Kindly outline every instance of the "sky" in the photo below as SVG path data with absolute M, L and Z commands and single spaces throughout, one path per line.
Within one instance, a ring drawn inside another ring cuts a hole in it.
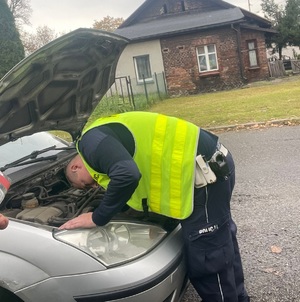
M 106 16 L 127 18 L 145 1 L 143 0 L 80 0 L 54 0 L 50 1 L 40 0 L 30 0 L 30 4 L 32 9 L 32 14 L 30 20 L 32 26 L 27 28 L 30 31 L 35 31 L 36 27 L 46 25 L 58 33 L 66 33 L 70 31 L 81 27 L 86 28 L 91 28 L 95 20 L 100 20 Z M 258 14 L 260 14 L 261 7 L 260 6 L 261 0 L 227 0 L 227 2 L 245 9 L 249 10 L 249 3 L 251 12 Z M 286 0 L 276 0 L 277 4 Z

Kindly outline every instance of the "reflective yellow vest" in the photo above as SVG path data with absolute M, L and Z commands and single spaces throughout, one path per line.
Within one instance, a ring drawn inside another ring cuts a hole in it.
M 98 119 L 83 132 L 83 134 L 92 128 L 109 123 L 121 123 L 131 132 L 135 141 L 135 153 L 133 157 L 142 175 L 139 185 L 130 199 L 127 203 L 131 207 L 139 211 L 143 211 L 142 200 L 146 198 L 149 211 L 178 219 L 183 219 L 188 217 L 192 213 L 193 207 L 195 160 L 199 136 L 199 128 L 193 124 L 183 120 L 176 118 L 154 113 L 140 112 L 128 112 Z M 81 156 L 84 163 L 89 172 L 99 185 L 107 189 L 109 181 L 109 177 L 94 170 L 87 164 Z

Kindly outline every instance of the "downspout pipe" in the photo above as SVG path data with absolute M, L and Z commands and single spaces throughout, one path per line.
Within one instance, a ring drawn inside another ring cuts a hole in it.
M 233 22 L 230 27 L 236 32 L 237 38 L 238 55 L 239 61 L 239 67 L 242 80 L 246 81 L 248 79 L 245 77 L 244 68 L 244 63 L 242 55 L 241 38 L 241 34 L 240 27 L 236 28 L 235 29 Z

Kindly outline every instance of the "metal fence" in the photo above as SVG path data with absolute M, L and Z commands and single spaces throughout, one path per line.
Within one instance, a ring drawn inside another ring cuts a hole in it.
M 144 79 L 141 81 L 137 81 L 137 79 L 129 76 L 117 77 L 114 83 L 106 94 L 106 97 L 109 98 L 111 97 L 118 98 L 120 103 L 128 104 L 135 108 L 135 97 L 138 95 L 143 95 L 146 99 L 148 103 L 149 99 L 149 95 L 155 95 L 157 99 L 162 99 L 166 97 L 167 93 L 167 89 L 164 72 L 160 73 L 154 73 L 152 77 L 151 81 Z
M 118 98 L 120 103 L 124 103 L 124 104 L 128 103 L 132 106 L 134 107 L 134 96 L 133 94 L 131 82 L 129 77 L 125 76 L 123 77 L 119 77 L 115 78 L 115 81 L 106 94 L 107 99 L 108 98 Z

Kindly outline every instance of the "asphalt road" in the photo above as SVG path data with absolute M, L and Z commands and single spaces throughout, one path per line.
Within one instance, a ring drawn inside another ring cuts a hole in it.
M 232 200 L 232 215 L 238 227 L 238 238 L 244 266 L 245 280 L 246 287 L 251 298 L 251 302 L 300 302 L 300 149 L 300 125 L 297 126 L 281 126 L 248 130 L 232 131 L 218 134 L 224 145 L 230 149 L 235 159 L 236 167 L 236 185 Z M 193 302 L 200 301 L 192 287 L 190 286 L 182 302 Z

